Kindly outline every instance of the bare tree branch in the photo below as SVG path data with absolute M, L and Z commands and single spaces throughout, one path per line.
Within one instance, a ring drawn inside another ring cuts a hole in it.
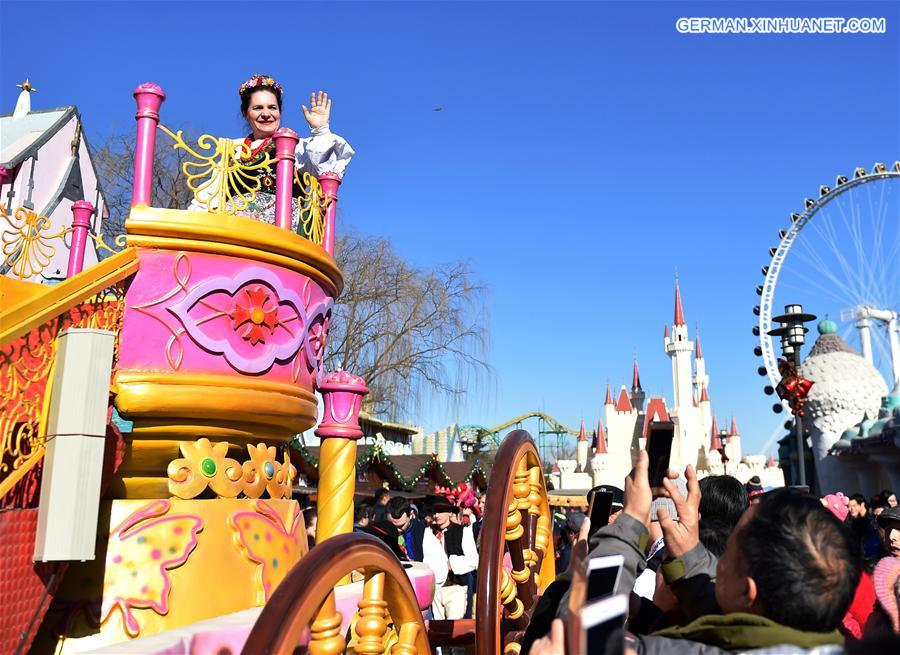
M 130 211 L 134 169 L 134 132 L 114 135 L 106 139 L 92 155 L 109 212 L 109 218 L 103 222 L 105 236 L 109 238 L 124 233 L 124 223 Z M 154 176 L 152 186 L 152 204 L 157 207 L 183 209 L 187 207 L 193 196 L 182 168 L 189 156 L 185 151 L 171 148 L 171 141 L 164 135 L 159 135 L 154 158 Z M 189 143 L 193 139 L 187 135 L 186 139 Z M 110 256 L 104 250 L 102 256 Z
M 362 376 L 370 387 L 366 410 L 394 419 L 412 417 L 427 400 L 437 398 L 457 403 L 469 391 L 475 390 L 492 372 L 486 361 L 488 326 L 484 287 L 475 281 L 470 266 L 465 262 L 456 262 L 430 270 L 416 270 L 401 258 L 386 239 L 373 239 L 352 233 L 339 238 L 336 257 L 345 277 L 345 292 L 336 305 L 330 332 L 325 367 L 332 369 L 344 368 Z
M 485 288 L 475 280 L 468 262 L 455 262 L 429 270 L 417 270 L 402 259 L 387 239 L 373 239 L 349 232 L 338 240 L 336 254 L 345 279 L 345 292 L 335 307 L 326 356 L 327 370 L 345 369 L 361 375 L 368 382 L 367 410 L 393 420 L 413 417 L 427 400 L 441 399 L 455 404 L 493 374 L 486 360 L 489 328 L 485 302 Z M 108 238 L 123 233 L 131 202 L 134 159 L 134 135 L 130 133 L 107 138 L 93 156 L 109 210 L 109 218 L 104 224 Z M 168 138 L 159 134 L 154 163 L 153 206 L 186 209 L 192 197 L 182 168 L 188 153 L 173 150 Z

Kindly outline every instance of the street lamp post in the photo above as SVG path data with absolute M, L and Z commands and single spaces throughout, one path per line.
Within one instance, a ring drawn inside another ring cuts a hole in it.
M 767 332 L 771 336 L 778 336 L 781 340 L 782 354 L 785 360 L 792 361 L 797 372 L 801 363 L 801 348 L 805 341 L 805 334 L 809 330 L 803 324 L 817 319 L 815 315 L 803 312 L 802 304 L 790 304 L 785 306 L 785 313 L 779 316 L 773 317 L 772 321 L 782 326 Z M 797 434 L 796 439 L 798 459 L 798 476 L 800 485 L 806 485 L 803 433 L 802 412 L 798 411 L 794 413 Z

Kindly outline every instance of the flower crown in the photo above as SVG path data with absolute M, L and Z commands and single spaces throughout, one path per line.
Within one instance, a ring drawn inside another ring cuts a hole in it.
M 271 77 L 258 74 L 253 76 L 241 85 L 239 91 L 239 95 L 243 95 L 245 91 L 258 87 L 270 87 L 274 89 L 280 97 L 282 94 L 282 86 Z

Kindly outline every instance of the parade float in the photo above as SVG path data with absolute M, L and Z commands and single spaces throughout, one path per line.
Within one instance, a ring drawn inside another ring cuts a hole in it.
M 275 226 L 234 214 L 233 209 L 252 200 L 259 189 L 240 155 L 240 142 L 205 135 L 194 144 L 160 124 L 163 89 L 150 83 L 138 86 L 132 206 L 122 236 L 111 243 L 92 228 L 93 204 L 83 198 L 71 204 L 72 220 L 63 230 L 49 230 L 49 222 L 28 207 L 3 207 L 4 262 L 32 274 L 2 276 L 3 311 L 0 326 L 0 380 L 3 390 L 0 544 L 2 551 L 0 652 L 289 653 L 299 646 L 311 653 L 424 654 L 441 645 L 474 644 L 479 655 L 513 652 L 540 593 L 554 578 L 549 506 L 538 451 L 527 432 L 513 432 L 501 444 L 490 477 L 476 593 L 476 620 L 425 622 L 421 611 L 430 605 L 435 580 L 426 565 L 400 562 L 380 540 L 352 532 L 359 414 L 366 382 L 348 371 L 324 372 L 323 357 L 334 303 L 344 284 L 334 256 L 339 174 L 298 174 L 293 164 L 298 135 L 285 128 L 275 133 Z M 317 423 L 319 394 L 325 410 L 317 428 L 318 544 L 308 553 L 302 515 L 291 493 L 297 473 L 289 454 L 291 438 Z M 206 201 L 206 211 L 152 207 L 154 153 L 163 138 L 189 155 L 183 169 L 196 199 Z M 68 251 L 67 276 L 55 285 L 30 280 L 57 250 Z M 291 230 L 292 189 L 302 187 L 300 230 Z M 87 268 L 83 256 L 89 244 L 106 256 Z

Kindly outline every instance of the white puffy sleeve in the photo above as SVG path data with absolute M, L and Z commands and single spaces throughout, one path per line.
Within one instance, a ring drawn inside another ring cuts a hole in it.
M 435 576 L 435 584 L 436 588 L 442 587 L 448 576 L 448 559 L 443 547 L 431 530 L 430 528 L 426 528 L 423 539 L 423 562 L 430 567 Z
M 295 151 L 296 167 L 317 177 L 325 173 L 335 173 L 342 177 L 355 152 L 348 142 L 341 137 L 331 132 L 327 124 L 312 131 L 312 136 L 300 140 Z

